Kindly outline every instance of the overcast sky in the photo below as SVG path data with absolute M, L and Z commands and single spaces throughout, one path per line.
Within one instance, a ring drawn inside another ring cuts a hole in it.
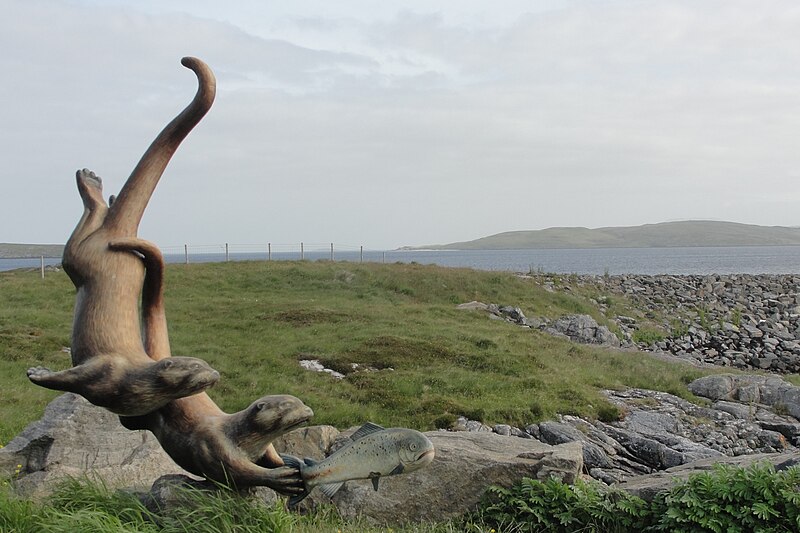
M 158 131 L 189 102 L 197 87 L 194 75 L 178 63 L 183 55 L 195 55 L 210 64 L 218 79 L 217 102 L 176 153 L 146 211 L 138 234 L 165 247 L 188 244 L 336 243 L 377 249 L 468 240 L 504 231 L 564 226 L 623 226 L 686 219 L 714 219 L 766 225 L 800 226 L 800 5 L 796 1 L 608 0 L 442 1 L 322 0 L 316 1 L 0 0 L 0 163 L 0 242 L 63 243 L 83 211 L 74 180 L 75 169 L 88 167 L 103 177 L 107 194 L 116 193 Z

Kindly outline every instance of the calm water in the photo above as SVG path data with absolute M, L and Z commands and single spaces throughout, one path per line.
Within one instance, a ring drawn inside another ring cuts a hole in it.
M 766 246 L 760 247 L 668 248 L 569 249 L 466 251 L 364 251 L 363 260 L 373 262 L 414 262 L 452 267 L 465 267 L 483 270 L 500 270 L 522 272 L 535 271 L 586 274 L 692 274 L 767 273 L 771 274 L 800 273 L 800 246 Z M 21 268 L 39 268 L 40 259 L 0 259 L 0 271 Z M 225 261 L 225 253 L 189 254 L 189 263 Z M 230 260 L 267 260 L 267 253 L 230 253 Z M 335 260 L 357 262 L 362 258 L 358 251 L 342 251 L 335 254 Z M 300 260 L 300 252 L 273 252 L 272 260 Z M 330 260 L 330 252 L 304 252 L 305 260 Z M 185 261 L 184 254 L 165 254 L 168 263 L 181 263 Z M 59 264 L 60 259 L 44 259 L 47 265 Z

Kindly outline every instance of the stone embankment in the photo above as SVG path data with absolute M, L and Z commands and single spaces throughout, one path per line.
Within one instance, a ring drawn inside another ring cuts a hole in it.
M 800 275 L 739 275 L 671 276 L 622 275 L 618 276 L 577 276 L 577 284 L 593 285 L 605 293 L 624 295 L 639 307 L 647 318 L 658 320 L 668 335 L 661 340 L 637 343 L 637 348 L 654 351 L 663 351 L 715 365 L 787 373 L 800 372 Z M 627 339 L 636 339 L 633 334 L 638 326 L 637 320 L 626 317 L 614 317 Z M 598 302 L 602 310 L 605 303 Z

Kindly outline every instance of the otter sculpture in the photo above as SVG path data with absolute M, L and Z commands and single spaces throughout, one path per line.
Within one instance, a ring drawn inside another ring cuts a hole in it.
M 149 413 L 175 399 L 196 394 L 212 386 L 220 375 L 199 358 L 177 357 L 157 362 L 150 359 L 142 339 L 139 315 L 139 299 L 142 289 L 145 267 L 139 252 L 145 254 L 145 262 L 160 262 L 160 252 L 153 244 L 135 237 L 143 212 L 168 162 L 181 142 L 212 106 L 215 94 L 215 78 L 206 64 L 194 58 L 184 58 L 181 63 L 196 73 L 200 87 L 190 105 L 166 126 L 147 150 L 123 187 L 118 197 L 108 207 L 103 199 L 102 180 L 86 168 L 77 172 L 77 184 L 84 206 L 84 213 L 66 245 L 62 264 L 77 290 L 71 344 L 72 368 L 57 373 L 41 367 L 30 368 L 27 374 L 31 381 L 44 387 L 78 393 L 93 403 L 120 415 L 134 416 Z
M 77 184 L 84 206 L 83 214 L 65 247 L 63 266 L 77 290 L 72 335 L 72 368 L 57 373 L 39 366 L 28 370 L 29 379 L 40 386 L 79 393 L 91 402 L 117 413 L 125 428 L 152 430 L 166 452 L 187 471 L 233 487 L 265 485 L 285 494 L 296 495 L 304 491 L 298 468 L 286 467 L 271 443 L 274 438 L 308 421 L 314 413 L 298 399 L 288 395 L 264 396 L 239 413 L 227 414 L 204 392 L 219 379 L 219 374 L 200 359 L 171 356 L 163 297 L 164 259 L 158 247 L 137 237 L 138 225 L 158 181 L 180 143 L 209 110 L 215 97 L 215 77 L 207 65 L 196 58 L 184 58 L 181 63 L 195 72 L 200 86 L 191 103 L 155 138 L 116 198 L 112 197 L 108 206 L 103 199 L 102 180 L 88 169 L 77 171 Z

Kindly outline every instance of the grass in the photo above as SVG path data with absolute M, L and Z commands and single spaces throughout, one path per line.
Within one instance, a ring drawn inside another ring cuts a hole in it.
M 295 394 L 315 410 L 315 423 L 347 427 L 369 420 L 386 425 L 433 429 L 462 414 L 489 424 L 502 423 L 523 426 L 561 413 L 592 417 L 607 416 L 609 406 L 599 390 L 639 387 L 661 390 L 691 399 L 685 385 L 702 374 L 696 368 L 665 363 L 642 354 L 578 345 L 510 324 L 488 320 L 484 313 L 456 310 L 456 304 L 472 300 L 519 306 L 527 316 L 557 317 L 568 313 L 587 312 L 601 320 L 605 318 L 589 297 L 578 290 L 550 293 L 535 281 L 510 274 L 407 264 L 368 264 L 320 262 L 241 262 L 168 266 L 166 300 L 173 354 L 202 357 L 222 373 L 221 381 L 209 394 L 227 411 L 240 410 L 261 395 L 277 393 Z M 43 408 L 57 393 L 29 384 L 24 369 L 39 364 L 55 369 L 67 368 L 74 289 L 64 273 L 55 273 L 41 281 L 37 272 L 14 271 L 0 274 L 0 386 L 5 391 L 0 409 L 0 445 L 42 414 Z M 327 366 L 349 374 L 343 381 L 301 369 L 298 359 L 318 358 Z M 379 371 L 351 373 L 351 363 L 371 366 Z
M 147 509 L 135 494 L 108 490 L 103 486 L 81 480 L 70 480 L 61 485 L 47 502 L 36 503 L 15 497 L 7 486 L 0 487 L 0 531 L 7 533 L 180 533 L 370 533 L 393 531 L 400 533 L 454 533 L 468 531 L 476 533 L 494 531 L 474 519 L 468 518 L 441 523 L 415 524 L 391 528 L 376 526 L 363 519 L 344 520 L 332 506 L 322 507 L 307 516 L 287 511 L 282 501 L 267 505 L 226 490 L 209 492 L 188 488 L 181 491 L 167 510 L 157 513 Z

